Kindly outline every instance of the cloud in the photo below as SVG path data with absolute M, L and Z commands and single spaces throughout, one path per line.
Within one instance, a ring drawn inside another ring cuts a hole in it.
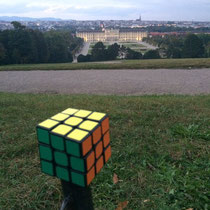
M 0 4 L 0 14 L 3 15 L 10 14 L 15 16 L 16 15 L 20 15 L 26 12 L 28 12 L 28 8 L 24 5 L 19 4 L 17 5 L 8 5 L 7 4 L 6 9 L 4 5 Z M 38 10 L 39 12 L 40 8 L 34 8 L 34 10 Z
M 104 8 L 98 7 L 93 7 L 89 8 L 83 9 L 70 8 L 65 12 L 68 14 L 74 15 L 78 17 L 81 15 L 80 19 L 132 19 L 134 13 L 136 18 L 139 13 L 139 11 L 137 8 L 133 7 L 126 8 L 120 7 L 122 8 L 114 7 L 102 7 Z
M 210 20 L 210 1 L 208 0 L 162 0 L 92 0 L 86 1 L 88 0 L 45 0 L 47 1 L 39 0 L 34 1 L 24 0 L 20 0 L 10 1 L 0 0 L 0 11 L 1 15 L 16 15 L 20 16 L 43 17 L 55 17 L 69 19 L 134 19 L 138 17 L 141 12 L 143 19 L 170 20 Z

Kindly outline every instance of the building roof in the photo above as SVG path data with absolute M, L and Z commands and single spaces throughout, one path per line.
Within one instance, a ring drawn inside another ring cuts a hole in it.
M 78 30 L 77 33 L 104 33 L 104 31 L 98 30 Z
M 122 28 L 118 29 L 112 29 L 115 30 L 119 30 L 119 32 L 146 32 L 145 30 L 138 28 Z M 78 30 L 77 33 L 104 33 L 104 31 L 98 30 Z M 111 30 L 111 28 L 106 28 L 105 31 L 107 30 Z
M 139 28 L 120 28 L 120 32 L 146 32 L 146 31 Z

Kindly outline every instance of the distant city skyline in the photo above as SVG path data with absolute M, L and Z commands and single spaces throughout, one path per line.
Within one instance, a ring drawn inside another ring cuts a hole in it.
M 53 0 L 37 0 L 34 2 L 27 0 L 15 0 L 15 2 L 0 0 L 0 16 L 16 16 L 21 17 L 44 18 L 49 17 L 65 19 L 84 20 L 130 20 L 139 18 L 140 13 L 143 20 L 174 21 L 210 21 L 210 0 L 184 0 L 186 1 L 178 0 L 128 0 L 89 0 L 87 3 L 87 0 L 59 0 L 61 1 Z

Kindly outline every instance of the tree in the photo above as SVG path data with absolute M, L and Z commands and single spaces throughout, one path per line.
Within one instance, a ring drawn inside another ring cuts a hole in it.
M 125 59 L 126 57 L 127 52 L 127 48 L 123 45 L 122 45 L 119 50 L 119 55 L 120 59 Z
M 35 47 L 37 50 L 37 62 L 40 63 L 47 63 L 49 58 L 49 53 L 47 43 L 45 38 L 42 32 L 37 30 L 32 30 L 29 32 L 31 32 L 30 34 L 32 38 L 33 42 L 34 40 Z
M 3 45 L 4 44 L 0 43 L 0 65 L 3 64 L 4 64 L 6 55 L 6 50 Z
M 194 34 L 188 34 L 184 42 L 183 52 L 183 56 L 186 58 L 199 58 L 204 57 L 204 47 L 202 41 Z
M 210 57 L 210 41 L 209 43 L 206 47 L 206 57 Z
M 141 59 L 142 57 L 142 56 L 141 52 L 137 52 L 129 48 L 127 48 L 126 57 L 124 58 L 129 59 Z
M 167 50 L 166 49 L 166 54 L 167 58 L 181 58 L 182 56 L 182 54 L 181 49 L 180 49 L 177 47 L 169 46 Z
M 200 34 L 196 36 L 200 37 L 198 38 L 201 39 L 205 47 L 206 46 L 209 44 L 210 40 L 210 34 Z
M 150 50 L 148 51 L 144 54 L 143 59 L 160 59 L 161 58 L 159 53 L 158 50 Z
M 79 49 L 83 41 L 81 39 L 73 37 L 69 32 L 65 31 L 57 31 L 43 32 L 36 30 L 29 29 L 22 25 L 18 22 L 14 21 L 12 23 L 15 29 L 9 30 L 0 31 L 0 62 L 4 64 L 8 64 L 35 63 L 58 62 L 72 62 L 73 58 L 72 53 Z
M 77 59 L 78 62 L 90 62 L 91 60 L 91 55 L 89 55 L 89 54 L 85 56 L 85 55 L 80 54 Z
M 22 63 L 20 64 L 29 63 L 35 63 L 37 60 L 37 53 L 38 53 L 34 42 L 30 34 L 30 31 L 23 28 L 15 28 L 15 30 L 13 30 L 9 33 L 8 48 L 10 56 L 10 63 Z M 17 57 L 14 56 L 18 55 L 17 56 Z
M 106 52 L 107 56 L 107 60 L 115 60 L 117 57 L 119 53 L 120 45 L 116 44 L 118 43 L 113 43 L 115 44 L 109 46 L 107 50 L 107 54 Z
M 67 41 L 65 38 L 64 33 L 56 31 L 50 31 L 45 33 L 45 38 L 47 42 L 49 53 L 49 58 L 48 62 L 53 63 L 70 62 L 72 62 L 73 61 L 73 57 L 69 48 L 71 48 L 70 47 L 67 42 Z
M 93 47 L 91 52 L 91 56 L 93 61 L 105 61 L 107 57 L 107 56 L 104 44 L 101 42 L 96 43 Z
M 26 27 L 21 24 L 20 22 L 14 21 L 10 23 L 13 25 L 13 26 L 15 30 L 22 30 L 26 28 Z
M 173 48 L 172 55 L 171 53 L 171 58 L 182 58 L 182 53 L 180 49 L 178 48 Z

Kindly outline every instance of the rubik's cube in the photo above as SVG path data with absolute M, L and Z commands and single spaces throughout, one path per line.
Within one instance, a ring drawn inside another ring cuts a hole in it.
M 39 145 L 39 152 L 42 172 L 51 176 L 55 176 L 63 180 L 79 186 L 85 187 L 89 185 L 97 174 L 98 174 L 104 165 L 108 161 L 111 156 L 110 138 L 109 129 L 109 118 L 105 113 L 93 112 L 85 110 L 80 110 L 69 108 L 44 121 L 37 125 L 37 134 Z

